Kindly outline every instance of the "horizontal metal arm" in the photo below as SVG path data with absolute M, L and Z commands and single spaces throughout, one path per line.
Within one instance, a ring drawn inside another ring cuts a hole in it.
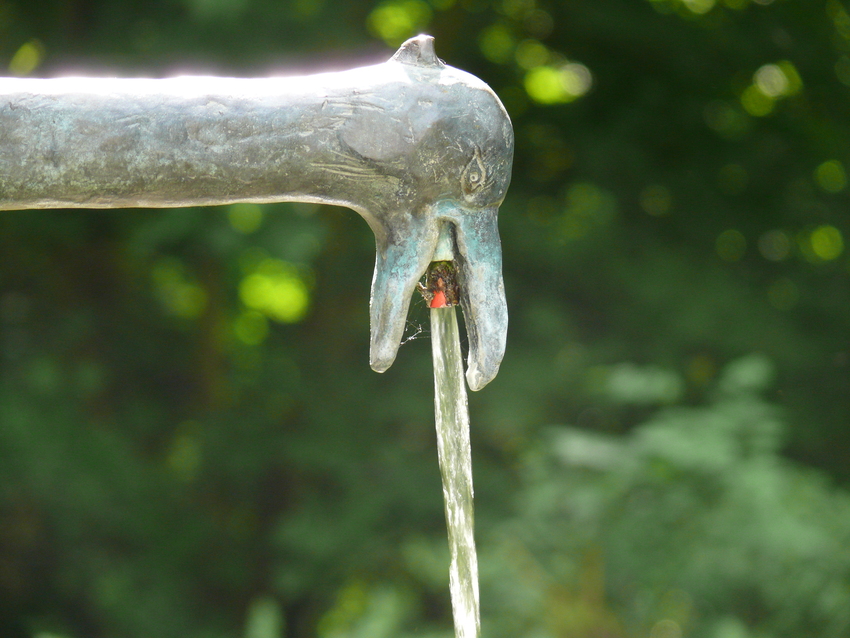
M 508 116 L 495 94 L 479 79 L 444 64 L 434 54 L 432 37 L 420 36 L 407 41 L 387 63 L 345 71 L 292 78 L 251 79 L 188 77 L 156 80 L 102 78 L 0 79 L 0 209 L 171 207 L 253 202 L 308 201 L 346 206 L 360 213 L 375 231 L 378 255 L 372 294 L 372 366 L 381 372 L 391 365 L 398 348 L 411 293 L 434 254 L 440 228 L 448 223 L 454 230 L 461 272 L 469 289 L 467 304 L 478 304 L 487 295 L 500 310 L 488 309 L 486 325 L 475 318 L 470 334 L 469 386 L 480 388 L 495 375 L 504 350 L 507 316 L 501 280 L 501 253 L 494 219 L 509 183 L 514 137 Z M 467 309 L 474 318 L 484 307 Z

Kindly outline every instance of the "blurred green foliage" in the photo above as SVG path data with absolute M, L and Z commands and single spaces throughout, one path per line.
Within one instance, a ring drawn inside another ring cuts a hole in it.
M 10 75 L 47 76 L 72 72 L 161 75 L 190 71 L 254 75 L 347 67 L 386 59 L 398 43 L 421 29 L 434 35 L 439 56 L 485 79 L 500 94 L 516 124 L 515 180 L 500 214 L 511 325 L 506 359 L 495 382 L 471 398 L 484 635 L 496 637 L 837 638 L 850 635 L 850 410 L 848 165 L 850 156 L 850 11 L 839 0 L 291 0 L 36 0 L 0 0 L 0 56 Z M 340 209 L 286 204 L 159 211 L 0 212 L 0 635 L 11 638 L 450 637 L 445 530 L 435 449 L 427 314 L 417 301 L 398 361 L 384 376 L 368 370 L 368 294 L 375 247 L 369 229 L 355 214 Z

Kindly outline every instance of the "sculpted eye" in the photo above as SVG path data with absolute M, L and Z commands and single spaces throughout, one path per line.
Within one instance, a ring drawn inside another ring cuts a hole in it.
M 486 181 L 486 170 L 479 151 L 476 147 L 473 157 L 465 168 L 461 177 L 462 188 L 466 194 L 471 194 L 483 187 Z

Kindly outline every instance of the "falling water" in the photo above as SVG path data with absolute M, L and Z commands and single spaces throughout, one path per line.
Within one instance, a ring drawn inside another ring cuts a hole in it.
M 456 638 L 478 638 L 480 634 L 478 571 L 474 534 L 473 491 L 468 408 L 455 307 L 431 308 L 432 348 L 435 382 L 435 411 L 439 462 L 441 470 L 450 552 L 450 587 Z

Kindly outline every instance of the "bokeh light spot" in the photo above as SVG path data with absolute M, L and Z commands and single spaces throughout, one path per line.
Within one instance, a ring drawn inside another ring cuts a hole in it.
M 229 222 L 234 229 L 245 234 L 249 234 L 255 231 L 261 226 L 263 219 L 263 210 L 260 205 L 252 203 L 238 203 L 228 207 L 228 218 Z
M 750 121 L 746 114 L 737 105 L 721 100 L 713 100 L 707 104 L 704 110 L 704 118 L 707 125 L 713 130 L 722 136 L 728 139 L 737 139 L 748 130 Z
M 819 259 L 825 261 L 830 261 L 836 259 L 842 254 L 844 246 L 841 232 L 833 226 L 829 225 L 823 225 L 813 230 L 809 237 L 809 241 L 812 253 Z
M 840 82 L 850 87 L 850 56 L 842 55 L 836 62 L 834 66 L 835 73 Z
M 332 608 L 320 619 L 318 627 L 318 635 L 324 638 L 350 635 L 354 633 L 351 629 L 355 624 L 357 619 L 365 615 L 370 602 L 370 592 L 365 583 L 360 580 L 355 580 L 346 584 L 338 594 L 336 602 Z
M 541 66 L 533 68 L 526 74 L 524 84 L 529 97 L 536 102 L 546 105 L 569 103 L 582 96 L 589 90 L 592 83 L 592 77 L 589 70 L 583 65 L 576 63 L 569 63 L 560 68 L 549 66 Z
M 256 310 L 245 310 L 236 317 L 233 324 L 233 331 L 238 340 L 246 345 L 253 346 L 258 345 L 264 341 L 269 332 L 268 321 L 265 315 Z
M 389 45 L 394 47 L 399 45 L 406 39 L 423 30 L 431 20 L 432 14 L 431 6 L 421 0 L 390 0 L 379 5 L 370 13 L 367 19 L 367 24 L 371 31 Z
M 481 52 L 489 61 L 499 64 L 503 64 L 508 62 L 512 59 L 516 45 L 514 35 L 508 27 L 502 24 L 494 24 L 482 31 L 478 41 Z
M 656 623 L 652 628 L 650 632 L 650 638 L 682 638 L 683 633 L 679 623 L 671 619 L 665 619 Z
M 654 9 L 660 13 L 664 14 L 668 14 L 674 12 L 674 2 L 678 3 L 681 0 L 650 0 Z
M 541 104 L 552 104 L 565 103 L 569 101 L 568 95 L 561 81 L 561 76 L 557 69 L 547 66 L 540 66 L 532 69 L 526 74 L 524 82 L 526 91 L 531 99 Z
M 640 194 L 639 199 L 640 207 L 651 216 L 661 216 L 669 213 L 673 203 L 672 194 L 668 188 L 659 184 L 647 186 Z
M 785 60 L 776 63 L 764 65 L 757 70 L 753 77 L 754 85 L 764 94 L 775 99 L 795 95 L 801 91 L 803 85 L 802 80 L 796 68 L 790 61 Z
M 502 0 L 500 8 L 501 12 L 505 15 L 512 18 L 517 19 L 521 18 L 536 9 L 536 0 Z
M 819 165 L 815 171 L 815 178 L 819 186 L 825 191 L 831 193 L 837 193 L 843 190 L 847 184 L 847 178 L 845 169 L 842 163 L 837 160 L 829 160 Z
M 741 103 L 745 110 L 752 116 L 761 117 L 768 115 L 774 110 L 775 102 L 774 98 L 764 93 L 756 84 L 752 84 L 745 89 L 741 96 Z
M 520 67 L 527 70 L 543 66 L 550 60 L 551 55 L 547 47 L 537 40 L 527 39 L 519 43 L 516 48 L 515 55 L 515 60 Z
M 30 40 L 21 46 L 16 52 L 11 59 L 8 68 L 11 74 L 19 77 L 28 75 L 40 65 L 44 58 L 45 53 L 43 45 L 37 40 Z
M 754 83 L 762 93 L 772 98 L 778 98 L 786 94 L 789 87 L 789 83 L 788 79 L 779 66 L 775 64 L 767 64 L 758 69 L 754 75 Z
M 790 255 L 791 245 L 791 237 L 785 232 L 778 229 L 774 229 L 763 234 L 758 241 L 758 248 L 761 254 L 767 259 L 771 261 L 781 261 L 785 259 Z
M 715 0 L 683 0 L 683 4 L 687 7 L 688 10 L 695 14 L 700 15 L 707 13 L 713 9 L 716 3 Z
M 789 96 L 797 95 L 803 89 L 803 82 L 801 77 L 795 66 L 790 61 L 784 60 L 777 63 L 778 67 L 787 80 L 787 84 L 784 95 Z
M 277 259 L 268 258 L 260 262 L 255 271 L 245 277 L 240 284 L 239 289 L 240 298 L 247 308 L 259 311 L 275 321 L 286 323 L 295 323 L 305 316 L 309 302 L 308 286 L 294 265 Z
M 550 13 L 541 9 L 534 9 L 526 13 L 523 19 L 523 24 L 525 31 L 535 38 L 546 38 L 551 34 L 554 27 L 554 20 Z
M 850 39 L 850 16 L 840 1 L 834 0 L 827 2 L 826 10 L 827 14 L 832 21 L 836 32 L 845 40 Z
M 763 65 L 754 73 L 752 83 L 743 92 L 740 99 L 743 107 L 751 116 L 762 117 L 772 113 L 778 100 L 797 94 L 802 90 L 802 80 L 796 68 L 791 62 L 785 60 L 780 62 Z
M 155 264 L 151 272 L 155 294 L 167 313 L 183 319 L 196 319 L 205 311 L 208 301 L 206 291 L 199 285 L 189 278 L 182 263 L 174 258 L 164 257 Z
M 197 477 L 202 461 L 202 451 L 200 442 L 194 432 L 198 429 L 198 424 L 191 422 L 187 422 L 180 425 L 168 449 L 166 463 L 171 472 L 181 480 L 190 481 Z
M 723 261 L 732 262 L 739 261 L 744 255 L 746 251 L 746 240 L 743 234 L 739 231 L 735 229 L 729 229 L 724 231 L 717 237 L 716 244 L 716 250 L 718 255 Z
M 577 98 L 586 94 L 590 89 L 592 85 L 592 75 L 589 69 L 583 64 L 572 62 L 563 66 L 561 70 L 561 80 L 566 92 L 573 98 Z

